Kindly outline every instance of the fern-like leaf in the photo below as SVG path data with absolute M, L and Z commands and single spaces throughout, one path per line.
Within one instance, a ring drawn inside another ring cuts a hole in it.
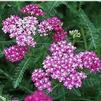
M 28 58 L 26 59 L 20 63 L 19 67 L 17 67 L 14 77 L 14 88 L 18 87 L 20 83 L 21 82 L 25 71 L 28 67 L 28 66 L 30 59 L 31 58 Z

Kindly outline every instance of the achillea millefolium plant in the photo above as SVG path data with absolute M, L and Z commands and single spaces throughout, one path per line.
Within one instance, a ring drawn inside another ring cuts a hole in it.
M 100 78 L 101 66 L 101 62 L 99 49 L 99 45 L 100 41 L 98 36 L 100 36 L 99 31 L 88 18 L 82 7 L 86 4 L 79 2 L 78 3 L 64 2 L 27 2 L 23 3 L 17 2 L 9 2 L 8 5 L 5 1 L 0 8 L 3 10 L 9 8 L 7 13 L 10 12 L 10 13 L 6 15 L 1 19 L 2 23 L 1 28 L 4 35 L 6 45 L 1 46 L 1 61 L 4 67 L 0 68 L 1 81 L 0 82 L 1 87 L 0 98 L 3 101 L 61 101 L 100 101 L 100 92 L 94 99 L 94 96 L 88 94 L 89 96 L 85 94 L 89 91 L 85 91 L 90 87 L 95 89 L 96 85 L 99 89 L 100 87 L 101 81 L 95 81 Z M 92 82 L 96 82 L 95 87 L 90 79 L 96 74 L 96 80 Z M 66 23 L 70 24 L 67 19 L 73 19 L 74 22 L 71 21 L 71 25 L 65 25 Z M 13 13 L 10 6 L 14 7 Z M 18 12 L 14 12 L 17 8 L 18 8 Z M 68 28 L 68 26 L 71 27 L 72 28 Z M 2 15 L 6 13 L 0 14 Z M 77 18 L 74 17 L 79 17 Z

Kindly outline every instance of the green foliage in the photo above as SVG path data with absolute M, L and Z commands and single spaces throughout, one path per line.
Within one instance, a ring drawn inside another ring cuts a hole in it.
M 25 71 L 28 67 L 30 59 L 31 58 L 26 58 L 28 59 L 24 59 L 24 61 L 22 61 L 16 69 L 14 76 L 14 88 L 18 87 L 20 82 L 21 82 L 22 79 Z
M 73 39 L 70 35 L 68 36 L 67 40 L 69 39 L 78 48 L 76 52 L 87 50 L 92 50 L 96 51 L 99 57 L 101 57 L 101 19 L 100 21 L 101 15 L 101 3 L 99 2 L 68 2 L 64 1 L 60 0 L 62 1 L 39 2 L 0 2 L 0 53 L 0 101 L 6 98 L 7 100 L 8 101 L 13 97 L 17 97 L 21 100 L 19 101 L 23 101 L 22 99 L 28 94 L 32 92 L 36 89 L 33 85 L 32 81 L 31 80 L 31 74 L 34 69 L 42 67 L 42 61 L 44 60 L 48 53 L 48 48 L 52 41 L 51 36 L 49 36 L 45 38 L 41 38 L 37 35 L 35 39 L 37 40 L 38 44 L 36 48 L 30 49 L 24 60 L 23 60 L 19 63 L 14 64 L 9 62 L 5 60 L 5 58 L 3 54 L 3 49 L 15 43 L 15 40 L 11 40 L 7 35 L 3 33 L 2 28 L 2 20 L 3 20 L 8 17 L 12 14 L 15 14 L 21 16 L 25 16 L 19 12 L 20 8 L 27 4 L 34 3 L 41 5 L 42 9 L 47 13 L 45 14 L 44 19 L 49 18 L 47 17 L 57 16 L 63 20 L 63 26 L 66 31 L 69 32 L 69 30 L 78 29 L 81 34 L 81 36 Z M 68 90 L 66 89 L 60 84 L 56 81 L 53 81 L 53 92 L 49 94 L 53 97 L 54 101 L 101 101 L 101 73 L 95 74 L 89 74 L 88 72 L 88 78 L 83 82 L 83 86 L 82 87 L 78 89 Z

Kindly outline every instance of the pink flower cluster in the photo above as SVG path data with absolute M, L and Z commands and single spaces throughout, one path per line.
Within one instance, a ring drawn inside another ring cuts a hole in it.
M 66 33 L 62 27 L 62 23 L 61 20 L 56 17 L 51 17 L 53 18 L 50 18 L 41 22 L 38 26 L 39 26 L 38 32 L 39 32 L 41 36 L 45 36 L 49 34 L 49 30 L 50 31 L 54 30 L 55 32 L 54 37 L 53 35 L 53 39 L 57 42 L 58 41 L 64 40 L 66 36 L 67 32 Z
M 35 4 L 30 4 L 26 6 L 21 9 L 21 12 L 24 13 L 33 15 L 38 16 L 43 16 L 44 14 L 44 13 L 39 5 Z
M 37 88 L 40 90 L 44 90 L 47 89 L 50 93 L 52 91 L 51 84 L 51 82 L 50 82 L 48 74 L 46 73 L 41 69 L 36 69 L 32 74 L 32 80 Z
M 47 95 L 42 91 L 36 91 L 30 95 L 26 96 L 24 100 L 25 101 L 53 101 L 51 97 Z
M 4 49 L 4 53 L 6 57 L 6 59 L 12 62 L 16 62 L 22 60 L 27 52 L 28 51 L 28 47 L 24 46 L 12 45 L 14 46 L 12 46 L 8 48 Z
M 67 34 L 67 31 L 66 33 L 62 27 L 62 23 L 60 19 L 56 17 L 51 17 L 53 18 L 49 18 L 48 21 L 52 26 L 55 32 L 53 36 L 54 41 L 56 41 L 56 42 L 64 40 Z
M 11 17 L 6 19 L 7 20 L 4 20 L 2 24 L 3 24 L 3 28 L 2 28 L 5 33 L 8 33 L 6 32 L 11 33 L 12 33 L 12 32 L 15 28 L 15 23 L 21 18 L 19 17 L 14 15 L 12 16 Z
M 39 28 L 38 32 L 43 35 L 40 36 L 47 35 L 48 35 L 48 32 L 53 30 L 55 27 L 55 26 L 60 25 L 61 25 L 61 21 L 56 17 L 52 17 L 52 18 L 47 19 L 39 23 L 41 24 L 37 25 L 39 26 Z
M 57 42 L 64 40 L 66 38 L 67 32 L 65 32 L 63 28 L 60 26 L 55 26 L 54 28 L 55 32 L 53 36 L 54 41 Z
M 92 71 L 93 72 L 99 72 L 101 69 L 101 61 L 97 56 L 95 52 L 91 52 L 87 51 L 86 52 L 82 52 L 78 54 L 79 58 L 79 60 L 80 58 L 82 62 L 79 64 L 83 65 L 81 66 L 84 67 Z
M 99 72 L 97 71 L 101 70 L 101 60 L 97 57 L 95 53 L 93 52 L 85 51 L 87 52 L 80 52 L 78 55 L 75 51 L 76 48 L 70 43 L 68 43 L 65 41 L 62 41 L 58 42 L 53 42 L 55 43 L 51 44 L 50 49 L 51 55 L 48 55 L 44 61 L 43 62 L 43 66 L 44 70 L 48 76 L 49 78 L 56 79 L 60 82 L 63 83 L 64 86 L 68 89 L 76 88 L 81 87 L 82 83 L 82 82 L 86 77 L 87 79 L 87 75 L 82 71 L 80 70 L 87 68 L 91 71 L 94 72 Z M 36 79 L 37 81 L 38 76 L 32 76 L 32 80 Z M 40 78 L 38 82 L 39 85 L 40 80 Z M 41 72 L 40 75 L 43 75 Z M 39 73 L 36 74 L 39 75 Z M 42 86 L 45 84 L 41 85 Z M 79 72 L 78 70 L 79 68 Z
M 6 20 L 3 21 L 3 28 L 2 28 L 5 33 L 11 33 L 9 34 L 10 38 L 14 38 L 15 36 L 17 44 L 20 46 L 26 46 L 26 45 L 30 46 L 35 47 L 36 42 L 34 40 L 32 36 L 33 35 L 35 35 L 36 31 L 36 26 L 38 23 L 38 21 L 36 17 L 31 16 L 25 17 L 22 19 L 17 16 L 13 15 L 15 16 L 11 16 L 11 17 L 6 19 Z
M 86 78 L 86 77 L 85 73 L 81 72 L 79 72 L 75 69 L 77 69 L 76 65 L 77 66 L 76 62 L 74 56 L 75 58 L 74 53 L 75 47 L 71 45 L 73 44 L 69 43 L 65 42 L 67 41 L 61 41 L 57 43 L 58 44 L 54 43 L 52 44 L 50 48 L 50 50 L 52 54 L 51 56 L 47 56 L 43 63 L 44 66 L 43 66 L 47 73 L 49 73 L 52 78 L 54 79 L 58 79 L 60 83 L 61 81 L 65 87 L 69 89 L 71 89 L 75 87 L 77 87 L 75 88 L 81 87 L 82 83 L 82 80 Z

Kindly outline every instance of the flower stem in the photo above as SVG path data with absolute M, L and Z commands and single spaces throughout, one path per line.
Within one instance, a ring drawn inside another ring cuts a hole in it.
M 87 42 L 86 37 L 84 33 L 84 29 L 82 27 L 81 29 L 81 33 L 83 37 L 84 44 L 86 51 L 88 49 L 87 46 Z

